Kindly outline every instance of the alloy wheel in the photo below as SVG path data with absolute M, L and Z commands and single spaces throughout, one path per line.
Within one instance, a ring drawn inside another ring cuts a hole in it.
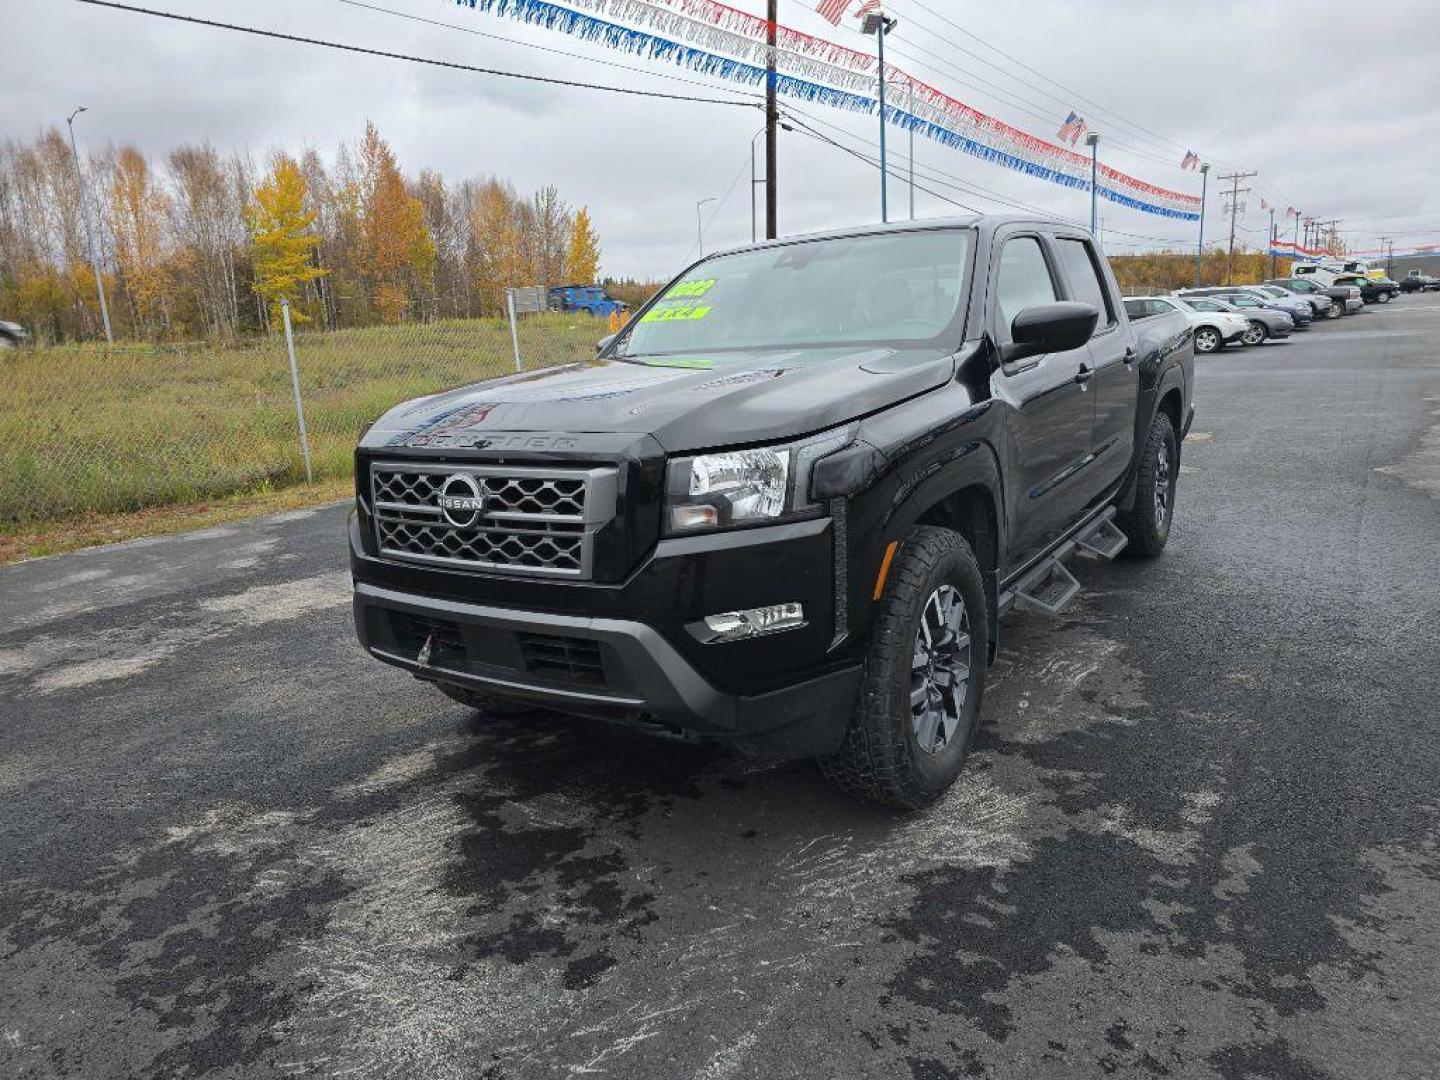
M 913 649 L 911 692 L 912 729 L 919 747 L 928 754 L 938 754 L 950 745 L 960 724 L 969 680 L 971 657 L 968 615 L 962 596 L 954 586 L 943 583 L 932 592 L 922 611 Z
M 1251 322 L 1247 328 L 1242 338 L 1245 344 L 1249 346 L 1254 346 L 1263 342 L 1266 336 L 1266 332 L 1263 326 L 1257 322 Z
M 1161 441 L 1156 455 L 1154 493 L 1155 513 L 1157 530 L 1164 530 L 1170 500 L 1171 478 L 1170 459 L 1166 443 Z
M 1197 350 L 1203 353 L 1214 352 L 1219 346 L 1219 338 L 1217 333 L 1213 330 L 1205 328 L 1198 331 L 1195 336 L 1195 343 Z

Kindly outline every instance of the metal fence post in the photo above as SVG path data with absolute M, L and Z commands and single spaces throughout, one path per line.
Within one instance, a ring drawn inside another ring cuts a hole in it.
M 518 342 L 517 323 L 513 288 L 507 288 L 506 292 L 507 300 L 507 306 L 516 373 L 523 371 L 522 366 L 520 350 Z
M 289 298 L 281 297 L 282 315 L 294 397 L 307 484 L 313 483 L 312 463 L 303 408 L 292 329 Z

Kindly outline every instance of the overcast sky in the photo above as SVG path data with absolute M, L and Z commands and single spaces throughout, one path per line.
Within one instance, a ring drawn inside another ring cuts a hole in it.
M 1216 162 L 1213 176 L 1233 169 L 1258 170 L 1239 237 L 1262 247 L 1267 223 L 1260 200 L 1342 222 L 1356 248 L 1376 247 L 1382 234 L 1405 244 L 1440 243 L 1440 5 L 1433 0 L 1180 3 L 1175 0 L 893 0 L 886 9 L 899 18 L 886 58 L 963 101 L 1048 139 L 1072 107 L 1105 136 L 1102 159 L 1150 182 L 1198 193 L 1199 176 L 1178 169 L 1182 146 Z M 752 110 L 637 98 L 449 71 L 186 25 L 59 0 L 4 0 L 0 5 L 0 137 L 29 138 L 82 103 L 91 110 L 75 124 L 82 140 L 136 144 L 158 158 L 179 143 L 208 140 L 222 150 L 318 147 L 327 157 L 374 119 L 409 173 L 433 167 L 450 178 L 496 174 L 526 191 L 554 182 L 571 205 L 588 204 L 602 236 L 602 271 L 619 276 L 665 277 L 696 252 L 696 201 L 724 197 L 704 208 L 707 250 L 750 239 L 749 142 L 763 118 Z M 726 84 L 439 0 L 373 0 L 374 6 L 435 20 L 436 26 L 334 0 L 143 0 L 143 6 L 464 63 L 683 94 L 727 97 Z M 785 234 L 880 219 L 877 170 L 798 133 L 784 133 L 780 153 L 780 227 Z M 1088 198 L 917 138 L 917 165 L 999 195 L 1074 218 L 1088 218 Z M 1194 227 L 1101 203 L 1108 248 L 1115 251 L 1194 243 Z M 865 49 L 874 43 L 848 26 L 833 29 L 803 0 L 781 0 L 781 22 Z M 796 102 L 858 149 L 877 139 L 876 120 Z M 919 218 L 964 212 L 923 190 L 915 197 Z M 1003 209 L 986 197 L 933 184 L 934 190 L 979 209 Z M 1211 197 L 1206 235 L 1224 239 L 1219 198 Z M 908 214 L 908 191 L 893 183 L 891 217 Z M 907 137 L 895 132 L 890 152 L 904 169 Z M 1024 70 L 987 46 L 1006 51 L 1055 83 Z M 764 0 L 729 0 L 732 6 L 763 13 Z M 540 51 L 534 45 L 580 54 L 584 59 Z

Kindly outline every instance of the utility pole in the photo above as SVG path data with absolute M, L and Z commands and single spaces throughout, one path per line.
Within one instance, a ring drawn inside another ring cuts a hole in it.
M 1269 212 L 1270 220 L 1270 236 L 1269 243 L 1270 265 L 1270 272 L 1269 277 L 1273 279 L 1277 276 L 1276 269 L 1276 252 L 1275 250 L 1278 239 L 1278 235 L 1275 222 L 1275 211 L 1272 205 Z
M 898 23 L 897 19 L 886 16 L 883 11 L 875 11 L 866 15 L 862 23 L 861 32 L 867 35 L 873 34 L 877 39 L 878 97 L 880 128 L 879 137 L 880 169 L 880 187 L 882 222 L 888 223 L 887 173 L 888 169 L 886 141 L 886 73 L 884 55 L 884 41 L 886 36 Z
M 1098 144 L 1100 140 L 1100 133 L 1092 131 L 1086 134 L 1086 144 L 1091 148 L 1092 154 L 1091 182 L 1090 186 L 1091 204 L 1090 227 L 1092 234 L 1096 232 L 1097 226 L 1097 204 Z
M 1322 245 L 1324 254 L 1334 254 L 1335 242 L 1337 237 L 1336 228 L 1342 219 L 1331 219 L 1327 221 L 1315 221 L 1316 231 L 1316 243 Z
M 766 121 L 766 239 L 777 238 L 777 129 L 779 117 L 776 95 L 776 61 L 778 0 L 767 0 L 767 33 L 765 109 Z
M 1299 249 L 1300 237 L 1299 233 L 1302 214 L 1297 210 L 1292 210 L 1294 218 L 1294 229 L 1292 247 L 1292 264 L 1291 271 L 1292 275 L 1295 263 L 1299 260 Z
M 1200 167 L 1202 178 L 1202 190 L 1197 245 L 1195 277 L 1195 287 L 1199 288 L 1202 283 L 1202 274 L 1205 208 L 1208 183 L 1209 163 L 1203 163 Z
M 1238 214 L 1245 209 L 1239 200 L 1239 196 L 1249 192 L 1250 188 L 1239 188 L 1240 181 L 1258 175 L 1256 171 L 1244 173 L 1234 173 L 1220 176 L 1219 180 L 1232 182 L 1232 189 L 1228 196 L 1230 200 L 1228 208 L 1230 216 L 1230 228 L 1227 261 L 1226 285 L 1233 281 L 1233 262 L 1236 226 Z
M 1393 279 L 1393 240 L 1389 238 L 1382 238 L 1381 245 L 1382 250 L 1386 250 L 1387 264 L 1386 276 Z
M 90 259 L 94 274 L 102 320 L 107 342 L 112 345 L 114 341 L 100 266 L 97 258 L 94 237 L 91 225 L 89 207 L 73 131 L 74 117 L 88 110 L 82 106 L 74 110 L 67 119 L 81 212 L 84 223 Z

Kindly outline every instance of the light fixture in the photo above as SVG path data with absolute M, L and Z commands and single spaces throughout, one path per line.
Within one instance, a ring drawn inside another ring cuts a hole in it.
M 702 640 L 712 643 L 742 640 L 798 628 L 805 625 L 803 606 L 798 601 L 777 604 L 716 614 L 704 617 L 702 624 L 692 625 L 692 631 Z

